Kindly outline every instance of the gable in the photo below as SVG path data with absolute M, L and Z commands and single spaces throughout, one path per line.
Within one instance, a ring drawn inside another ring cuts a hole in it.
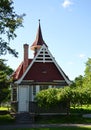
M 45 43 L 40 49 L 32 61 L 29 65 L 28 67 L 22 76 L 16 83 L 20 83 L 24 80 L 33 80 L 41 82 L 44 81 L 49 82 L 47 81 L 59 80 L 63 80 L 68 84 L 70 84 L 70 82 L 68 78 L 59 66 L 54 58 L 48 49 L 46 45 L 45 47 Z
M 54 80 L 64 80 L 63 76 L 61 75 L 54 63 L 50 62 L 52 63 L 45 62 L 47 63 L 35 62 L 30 69 L 26 75 L 23 80 L 34 80 L 36 82 L 52 82 Z

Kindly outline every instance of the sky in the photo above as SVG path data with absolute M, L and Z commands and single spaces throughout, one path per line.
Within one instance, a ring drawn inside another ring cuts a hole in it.
M 6 59 L 8 59 L 7 64 L 12 68 L 15 70 L 22 61 L 23 59 L 23 44 L 27 43 L 31 46 L 35 39 L 38 27 L 38 19 L 40 19 L 40 21 L 42 32 L 43 38 L 46 43 L 47 44 L 50 51 L 55 58 L 57 62 L 66 74 L 70 79 L 71 80 L 73 80 L 80 75 L 84 75 L 85 65 L 89 57 L 90 59 L 91 57 L 91 0 L 13 0 L 14 2 L 14 8 L 16 12 L 16 13 L 21 14 L 25 13 L 26 15 L 24 18 L 23 25 L 24 27 L 17 29 L 16 34 L 17 34 L 17 38 L 16 38 L 12 41 L 11 42 L 11 47 L 15 49 L 19 52 L 18 59 L 13 56 L 8 54 L 5 56 L 0 57 Z M 34 52 L 29 49 L 29 58 L 33 58 L 33 53 Z

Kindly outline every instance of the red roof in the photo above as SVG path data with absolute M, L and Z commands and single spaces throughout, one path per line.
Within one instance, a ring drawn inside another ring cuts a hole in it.
M 24 78 L 24 80 L 34 80 L 36 82 L 50 82 L 54 80 L 64 80 L 63 76 L 61 75 L 54 63 L 47 63 L 35 62 L 28 72 Z
M 23 80 L 33 80 L 35 82 L 52 82 L 54 80 L 65 81 L 64 77 L 65 78 L 69 79 L 68 78 L 65 74 L 61 69 L 62 68 L 58 68 L 57 67 L 55 63 L 53 62 L 50 62 L 50 60 L 52 61 L 52 59 L 50 53 L 46 52 L 47 50 L 47 48 L 46 49 L 46 51 L 45 51 L 41 50 L 40 54 L 36 57 L 38 58 L 35 57 L 35 59 L 28 59 L 28 65 L 26 69 L 28 68 L 32 61 L 32 63 L 33 63 L 31 67 L 29 69 L 27 73 L 26 70 L 24 72 L 23 69 L 24 62 L 21 63 L 17 69 L 13 74 L 12 76 L 14 80 L 15 81 L 20 79 L 21 78 Z M 39 24 L 38 32 L 36 38 L 36 39 L 33 44 L 32 43 L 31 49 L 33 49 L 33 50 L 39 47 L 39 49 L 41 45 L 42 46 L 45 44 L 46 46 L 44 47 L 47 47 L 47 45 L 46 45 L 43 39 L 40 25 L 40 21 Z M 43 56 L 45 57 L 45 61 L 48 61 L 46 62 L 40 62 L 43 60 Z M 47 58 L 47 57 L 49 58 L 49 63 Z M 24 73 L 24 75 L 26 76 L 22 77 Z M 60 72 L 59 69 L 62 71 Z M 45 50 L 45 48 L 43 49 Z M 39 61 L 38 59 L 39 57 Z M 62 72 L 62 75 L 61 73 Z
M 23 63 L 25 62 L 22 62 L 13 74 L 13 76 L 12 74 L 13 80 L 17 80 L 20 79 L 23 74 Z M 32 59 L 28 59 L 28 65 L 31 63 Z
M 43 63 L 39 62 L 41 63 L 35 62 L 30 69 L 24 78 L 24 80 L 34 80 L 36 82 L 50 82 L 54 80 L 64 80 L 63 76 L 62 76 L 56 67 L 54 63 Z M 18 80 L 23 74 L 23 62 L 22 62 L 14 73 L 13 76 L 13 78 L 14 80 Z M 29 60 L 29 64 L 30 64 L 32 60 L 30 58 Z

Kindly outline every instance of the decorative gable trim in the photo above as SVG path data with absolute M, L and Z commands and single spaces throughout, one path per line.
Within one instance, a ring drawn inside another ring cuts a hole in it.
M 46 46 L 44 44 L 41 49 L 40 50 L 40 51 L 35 60 L 35 62 L 40 62 L 44 63 L 49 62 L 54 62 L 54 58 L 53 57 Z
M 67 84 L 71 84 L 71 82 L 62 70 L 57 63 L 55 59 L 52 55 L 48 49 L 45 45 L 44 43 L 43 45 L 38 52 L 28 67 L 25 72 L 22 76 L 18 81 L 15 82 L 18 84 L 20 84 L 26 75 L 27 73 L 30 69 L 34 63 L 35 62 L 40 62 L 44 63 L 49 62 L 53 62 L 59 71 L 60 73 L 63 77 L 67 83 Z

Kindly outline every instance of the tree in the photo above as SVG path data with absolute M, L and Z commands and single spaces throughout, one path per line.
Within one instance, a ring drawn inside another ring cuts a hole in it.
M 6 60 L 2 59 L 0 59 L 0 71 L 2 71 L 8 75 L 9 77 L 13 72 L 12 68 L 11 68 L 5 64 Z
M 90 87 L 91 89 L 91 58 L 88 58 L 87 62 L 86 63 L 86 67 L 84 73 L 85 73 L 84 78 L 84 82 L 83 80 L 84 84 L 84 87 Z
M 79 76 L 75 78 L 75 83 L 77 88 L 78 87 L 82 88 L 83 86 L 83 77 L 84 76 L 80 75 Z
M 11 0 L 0 0 L 0 55 L 5 55 L 7 52 L 14 55 L 16 58 L 18 55 L 18 53 L 14 50 L 16 49 L 12 49 L 10 46 L 10 41 L 14 39 L 17 35 L 16 36 L 15 32 L 18 27 L 24 26 L 22 25 L 23 17 L 25 14 L 19 15 L 15 13 L 13 5 L 13 1 Z
M 78 87 L 82 88 L 83 86 L 83 81 L 84 77 L 82 75 L 78 75 L 80 76 L 76 77 L 70 86 L 72 88 L 78 88 Z
M 11 79 L 8 77 L 12 74 L 13 70 L 11 68 L 4 63 L 4 60 L 0 60 L 0 104 L 4 101 L 9 99 L 10 97 L 10 85 Z

